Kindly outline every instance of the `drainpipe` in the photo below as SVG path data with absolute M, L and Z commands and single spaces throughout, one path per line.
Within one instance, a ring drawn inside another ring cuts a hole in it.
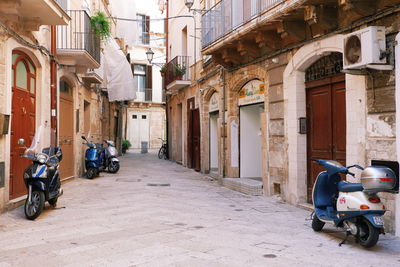
M 167 158 L 170 159 L 171 155 L 170 151 L 172 147 L 170 143 L 169 136 L 169 126 L 170 128 L 169 121 L 169 105 L 168 103 L 169 97 L 167 94 L 167 90 L 165 80 L 165 76 L 163 79 L 163 89 L 165 92 L 165 105 L 166 125 L 166 129 L 165 136 L 166 134 L 167 152 Z M 166 52 L 166 63 L 168 63 L 169 57 L 169 18 L 169 1 L 167 0 L 166 3 L 166 17 L 165 24 L 166 44 L 166 48 L 165 46 Z
M 395 57 L 395 92 L 396 114 L 396 145 L 397 157 L 397 161 L 400 162 L 400 105 L 400 33 L 396 34 Z M 400 195 L 396 193 L 395 198 L 395 232 L 396 236 L 400 236 Z
M 226 170 L 226 151 L 225 146 L 226 148 L 227 135 L 226 131 L 227 133 L 226 118 L 225 120 L 226 114 L 226 85 L 225 74 L 225 70 L 223 67 L 221 70 L 222 81 L 223 83 L 222 89 L 223 93 L 223 99 L 222 118 L 222 125 L 223 125 L 222 129 L 223 139 L 222 137 L 223 142 L 222 143 L 222 174 L 222 178 L 226 177 L 225 176 Z M 220 182 L 222 183 L 222 179 Z
M 58 117 L 57 110 L 57 64 L 55 60 L 55 58 L 52 58 L 50 62 L 50 91 L 51 99 L 50 103 L 51 117 L 51 146 L 57 146 L 58 142 L 57 129 L 57 115 Z M 52 25 L 54 26 L 51 26 L 51 51 L 52 55 L 56 56 L 56 26 Z

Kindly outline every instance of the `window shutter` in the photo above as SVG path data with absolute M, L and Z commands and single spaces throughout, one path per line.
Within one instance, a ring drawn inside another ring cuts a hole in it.
M 145 32 L 148 32 L 146 33 L 150 32 L 150 16 L 146 16 L 145 19 Z
M 148 88 L 152 89 L 152 67 L 151 65 L 147 65 L 146 68 L 146 88 Z
M 134 76 L 134 64 L 131 64 L 132 75 L 133 74 Z

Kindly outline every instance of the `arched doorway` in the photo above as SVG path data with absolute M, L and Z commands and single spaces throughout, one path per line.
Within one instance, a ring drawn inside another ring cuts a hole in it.
M 21 150 L 18 145 L 18 139 L 22 138 L 25 139 L 25 143 L 28 147 L 31 143 L 35 133 L 36 105 L 36 69 L 31 59 L 24 53 L 15 49 L 12 53 L 12 104 L 11 127 L 11 137 L 10 162 L 10 200 L 26 194 L 26 190 L 22 176 L 24 170 L 30 163 L 27 159 L 20 157 Z
M 265 87 L 264 83 L 259 80 L 251 80 L 244 85 L 239 92 L 238 101 L 240 117 L 240 178 L 256 178 L 261 180 L 262 174 L 262 135 L 261 115 L 264 111 L 264 95 Z
M 74 117 L 73 98 L 73 89 L 67 81 L 61 80 L 59 84 L 60 94 L 60 118 L 62 118 L 59 123 L 60 130 L 59 135 L 59 146 L 61 147 L 63 154 L 63 159 L 60 163 L 60 174 L 62 179 L 68 178 L 74 176 L 74 126 L 73 121 Z
M 218 175 L 219 161 L 218 136 L 218 129 L 219 107 L 219 94 L 216 92 L 214 92 L 209 101 L 209 159 L 210 173 Z
M 311 202 L 311 195 L 314 182 L 319 172 L 323 170 L 319 165 L 311 161 L 311 158 L 336 160 L 345 165 L 346 163 L 346 101 L 345 76 L 341 71 L 343 66 L 341 53 L 333 53 L 320 59 L 310 66 L 306 71 L 306 111 L 308 124 L 307 127 L 307 164 L 308 173 L 307 186 L 307 197 L 309 202 Z

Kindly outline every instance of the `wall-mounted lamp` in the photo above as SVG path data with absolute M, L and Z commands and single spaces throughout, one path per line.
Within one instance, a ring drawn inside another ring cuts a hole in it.
M 272 63 L 276 64 L 279 63 L 279 58 L 277 57 L 273 57 L 275 58 L 272 58 L 271 62 L 272 60 Z
M 154 53 L 151 49 L 150 47 L 146 52 L 147 59 L 149 63 L 150 64 L 151 64 L 153 59 Z
M 184 2 L 190 13 L 190 11 L 199 12 L 203 12 L 207 10 L 199 9 L 192 9 L 193 3 L 194 5 L 194 0 L 184 0 Z

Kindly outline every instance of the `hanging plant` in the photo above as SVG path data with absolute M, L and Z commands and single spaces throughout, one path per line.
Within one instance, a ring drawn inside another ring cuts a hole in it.
M 96 35 L 98 36 L 102 39 L 104 39 L 110 36 L 111 35 L 110 28 L 110 23 L 106 16 L 103 12 L 99 11 L 93 16 L 91 16 L 91 25 Z

